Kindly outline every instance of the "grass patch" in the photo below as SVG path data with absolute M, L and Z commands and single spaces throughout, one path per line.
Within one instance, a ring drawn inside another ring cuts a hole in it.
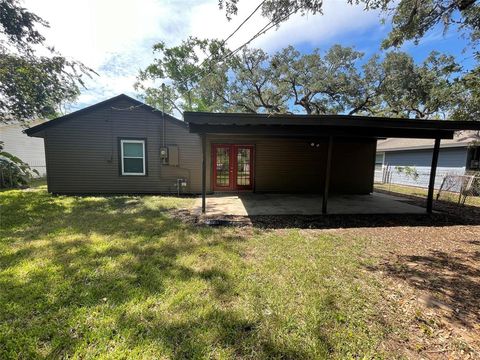
M 408 186 L 393 184 L 382 184 L 376 183 L 375 188 L 386 191 L 407 195 L 423 198 L 427 197 L 428 189 L 424 188 L 412 186 Z M 459 198 L 459 194 L 457 193 L 442 191 L 441 195 L 440 200 L 457 203 Z M 465 201 L 465 205 L 476 206 L 480 206 L 480 196 L 468 196 Z M 435 200 L 438 190 L 435 190 L 434 195 Z
M 33 358 L 191 358 L 298 358 L 307 359 L 330 358 L 362 358 L 383 357 L 378 348 L 391 329 L 377 310 L 381 295 L 379 286 L 368 277 L 362 266 L 368 261 L 362 257 L 364 246 L 362 240 L 348 242 L 331 235 L 305 234 L 300 230 L 266 231 L 247 229 L 194 227 L 172 218 L 169 209 L 190 206 L 192 199 L 152 196 L 82 197 L 52 196 L 42 188 L 32 191 L 13 190 L 1 192 L 0 293 L 0 359 Z
M 29 181 L 28 186 L 31 188 L 37 188 L 43 186 L 45 186 L 46 188 L 47 182 L 46 176 L 44 177 L 34 178 Z

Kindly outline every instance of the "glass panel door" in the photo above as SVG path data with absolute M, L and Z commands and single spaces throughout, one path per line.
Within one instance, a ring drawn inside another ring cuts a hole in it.
M 238 146 L 236 149 L 236 187 L 240 189 L 247 189 L 251 188 L 252 182 L 252 178 L 251 174 L 252 168 L 252 147 L 246 147 Z
M 212 144 L 213 181 L 213 191 L 253 190 L 253 170 L 254 147 L 250 145 L 224 144 Z
M 230 177 L 231 171 L 231 163 L 230 159 L 231 155 L 231 146 L 215 146 L 215 155 L 214 159 L 215 163 L 215 170 L 214 174 L 215 178 L 215 187 L 220 188 L 229 188 L 231 185 L 231 181 Z

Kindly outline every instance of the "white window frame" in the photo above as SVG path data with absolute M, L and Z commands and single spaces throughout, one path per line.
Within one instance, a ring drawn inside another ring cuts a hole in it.
M 146 159 L 145 148 L 145 140 L 122 139 L 121 139 L 120 141 L 121 151 L 121 174 L 123 175 L 144 176 L 146 175 L 146 164 L 145 157 Z M 124 160 L 125 158 L 130 159 L 140 159 L 140 157 L 143 161 L 143 172 L 125 172 L 124 169 Z M 124 144 L 128 144 L 129 143 L 142 144 L 143 156 L 141 157 L 124 156 Z
M 377 155 L 381 154 L 382 156 L 382 169 L 381 167 L 382 172 L 385 165 L 385 152 L 376 152 L 375 162 L 374 167 L 375 167 L 375 171 L 377 171 L 376 169 L 377 165 Z M 378 170 L 378 172 L 379 171 L 381 170 Z

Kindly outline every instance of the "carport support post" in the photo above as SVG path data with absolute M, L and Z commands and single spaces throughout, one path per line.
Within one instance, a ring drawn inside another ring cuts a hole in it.
M 322 204 L 322 214 L 327 214 L 328 197 L 329 191 L 330 180 L 331 168 L 331 163 L 333 144 L 333 136 L 329 136 L 328 141 L 327 155 L 325 173 L 325 179 L 323 195 Z
M 433 197 L 435 181 L 439 154 L 440 146 L 440 138 L 436 138 L 435 140 L 432 158 L 431 168 L 430 175 L 428 191 L 427 200 L 427 213 L 432 213 L 433 205 Z
M 206 134 L 202 132 L 201 136 L 202 142 L 202 213 L 204 214 L 206 211 Z

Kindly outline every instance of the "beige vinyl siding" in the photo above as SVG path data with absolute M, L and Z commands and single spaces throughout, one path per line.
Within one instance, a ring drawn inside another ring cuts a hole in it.
M 39 176 L 45 176 L 46 172 L 45 157 L 44 144 L 43 139 L 30 137 L 22 132 L 26 128 L 19 123 L 14 123 L 10 124 L 0 124 L 0 141 L 4 143 L 4 150 L 19 158 L 26 163 L 33 169 L 37 170 L 39 172 Z M 29 126 L 37 125 L 43 122 L 43 121 L 38 120 L 28 123 Z
M 187 192 L 200 192 L 201 188 L 200 179 L 201 167 L 200 137 L 196 134 L 191 134 L 186 127 L 173 120 L 166 120 L 166 145 L 179 145 L 179 166 L 162 165 L 160 157 L 160 148 L 162 144 L 162 117 L 139 107 L 129 109 L 131 102 L 120 100 L 115 103 L 76 117 L 45 130 L 45 137 L 47 152 L 47 167 L 50 192 L 57 193 L 151 193 L 176 192 L 176 179 L 187 178 Z M 146 140 L 146 176 L 120 176 L 119 138 L 142 138 Z

